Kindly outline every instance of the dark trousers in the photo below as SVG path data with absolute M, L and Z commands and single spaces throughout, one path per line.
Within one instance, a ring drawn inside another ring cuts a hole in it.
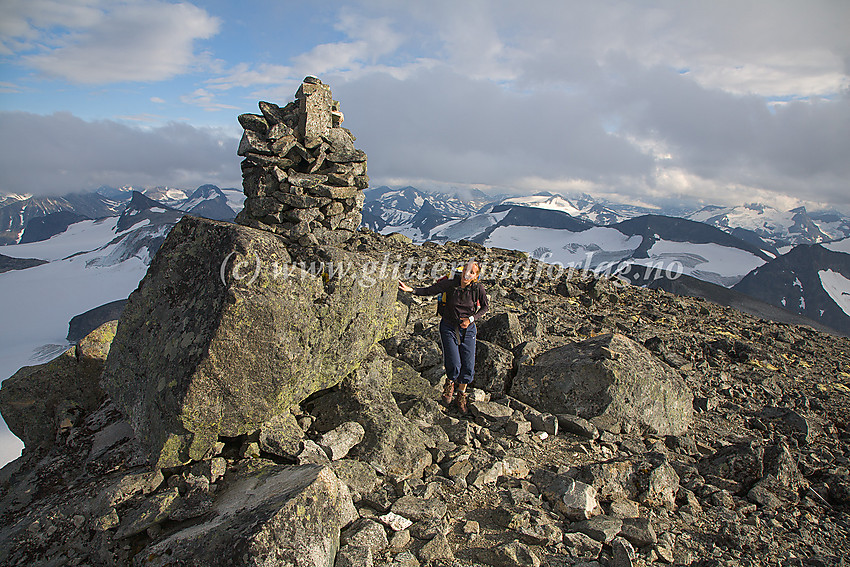
M 464 329 L 442 319 L 439 326 L 446 375 L 449 380 L 466 384 L 471 383 L 474 377 L 475 351 L 476 347 L 476 327 L 474 323 Z

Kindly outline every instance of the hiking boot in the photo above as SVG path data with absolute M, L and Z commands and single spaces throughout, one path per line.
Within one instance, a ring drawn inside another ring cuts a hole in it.
M 453 398 L 454 390 L 455 385 L 453 381 L 447 380 L 446 381 L 441 399 L 444 405 L 448 407 L 451 403 Z
M 456 403 L 458 408 L 461 413 L 466 414 L 468 410 L 467 403 L 467 397 L 465 391 L 458 391 L 456 398 Z

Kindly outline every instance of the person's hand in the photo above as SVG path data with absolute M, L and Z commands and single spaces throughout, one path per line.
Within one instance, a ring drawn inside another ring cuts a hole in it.
M 400 280 L 398 282 L 398 289 L 405 292 L 414 292 L 413 288 L 406 284 Z
M 462 318 L 460 322 L 460 326 L 462 329 L 466 329 L 471 323 L 469 319 L 470 318 Z

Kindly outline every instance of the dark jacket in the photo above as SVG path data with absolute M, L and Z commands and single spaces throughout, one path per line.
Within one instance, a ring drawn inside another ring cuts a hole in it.
M 440 279 L 431 286 L 420 288 L 414 288 L 413 294 L 421 296 L 432 296 L 447 292 L 446 304 L 443 313 L 443 317 L 455 323 L 472 315 L 477 322 L 488 311 L 489 307 L 487 296 L 483 286 L 480 282 L 474 282 L 464 288 L 459 285 L 459 277 Z M 478 300 L 478 306 L 475 305 Z

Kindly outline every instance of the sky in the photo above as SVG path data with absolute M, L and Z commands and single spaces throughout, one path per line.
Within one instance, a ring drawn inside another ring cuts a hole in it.
M 303 78 L 313 74 L 329 84 L 361 149 L 368 153 L 371 187 L 412 185 L 427 190 L 477 188 L 494 194 L 585 193 L 616 202 L 650 205 L 686 203 L 730 205 L 759 202 L 786 209 L 797 207 L 850 209 L 850 2 L 839 0 L 572 1 L 566 0 L 400 2 L 396 0 L 301 2 L 266 0 L 173 2 L 145 0 L 0 0 L 0 193 L 51 195 L 93 190 L 102 185 L 169 186 L 192 190 L 203 183 L 240 187 L 238 114 L 258 112 L 257 101 L 289 103 Z

